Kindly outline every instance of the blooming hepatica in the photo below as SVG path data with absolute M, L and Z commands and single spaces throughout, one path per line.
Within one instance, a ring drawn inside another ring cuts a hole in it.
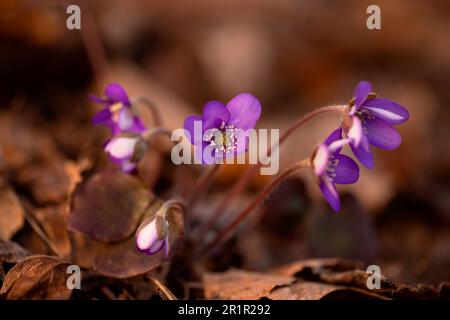
M 217 101 L 213 101 L 206 103 L 203 109 L 203 115 L 192 115 L 186 118 L 184 124 L 184 128 L 188 134 L 191 142 L 196 146 L 195 156 L 202 160 L 202 163 L 210 164 L 214 162 L 214 159 L 227 157 L 247 151 L 248 141 L 245 137 L 245 131 L 254 128 L 261 114 L 261 105 L 257 98 L 248 93 L 241 93 L 228 102 L 226 105 Z
M 318 180 L 319 187 L 326 200 L 335 211 L 340 211 L 340 199 L 335 184 L 351 184 L 356 182 L 359 178 L 359 168 L 353 159 L 347 156 L 340 154 L 343 145 L 350 141 L 347 139 L 342 139 L 342 129 L 338 128 L 330 134 L 326 140 L 317 148 L 312 158 L 312 163 L 314 172 Z
M 400 135 L 393 126 L 400 124 L 409 119 L 409 113 L 404 107 L 390 100 L 383 98 L 378 98 L 375 94 L 371 93 L 372 88 L 370 83 L 366 81 L 360 81 L 356 88 L 354 101 L 348 114 L 344 118 L 343 126 L 350 140 L 350 145 L 355 155 L 362 164 L 368 168 L 374 168 L 373 154 L 370 150 L 369 144 L 382 149 L 389 150 L 395 149 L 400 145 L 402 140 Z
M 92 101 L 103 104 L 104 108 L 95 115 L 92 120 L 94 124 L 103 124 L 110 128 L 113 134 L 117 134 L 123 132 L 132 132 L 139 133 L 145 131 L 145 126 L 136 114 L 132 107 L 129 97 L 123 88 L 119 84 L 113 83 L 107 86 L 104 93 L 105 93 L 106 98 L 101 98 L 93 96 L 90 97 Z

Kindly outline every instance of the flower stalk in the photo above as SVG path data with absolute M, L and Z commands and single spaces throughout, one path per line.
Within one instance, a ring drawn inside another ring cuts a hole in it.
M 291 174 L 296 171 L 311 166 L 311 161 L 309 158 L 298 162 L 284 171 L 278 175 L 262 190 L 258 194 L 247 207 L 238 214 L 235 219 L 231 222 L 217 234 L 213 240 L 201 251 L 201 255 L 205 255 L 209 253 L 234 231 L 241 222 L 252 212 L 258 207 L 268 194 L 278 186 L 279 186 L 282 181 Z

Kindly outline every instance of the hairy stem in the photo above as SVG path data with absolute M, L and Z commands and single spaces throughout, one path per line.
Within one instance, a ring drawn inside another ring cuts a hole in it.
M 187 202 L 187 206 L 189 210 L 192 210 L 203 192 L 205 192 L 208 188 L 217 174 L 221 166 L 219 164 L 215 164 L 209 168 L 203 173 L 197 181 L 194 187 L 192 192 L 189 197 Z
M 261 162 L 258 163 L 250 167 L 235 184 L 229 192 L 217 206 L 213 211 L 210 219 L 205 223 L 201 229 L 202 232 L 212 227 L 217 222 L 228 206 L 234 199 L 237 195 L 241 193 L 250 182 L 252 178 L 257 172 L 257 170 L 262 166 Z M 295 122 L 285 131 L 282 134 L 279 141 L 279 144 L 274 146 L 274 148 L 279 148 L 296 129 L 300 128 L 304 124 L 316 116 L 324 113 L 337 112 L 341 113 L 345 111 L 348 105 L 334 105 L 320 108 L 314 110 L 301 117 Z M 270 156 L 272 151 L 272 147 L 269 147 L 268 156 Z
M 296 163 L 278 175 L 257 195 L 249 205 L 236 216 L 236 218 L 217 234 L 213 240 L 209 243 L 201 253 L 202 255 L 211 252 L 213 248 L 220 244 L 232 231 L 236 229 L 239 224 L 254 210 L 255 210 L 270 192 L 275 188 L 288 176 L 292 173 L 300 169 L 310 166 L 310 159 L 308 158 Z
M 133 99 L 132 103 L 137 104 L 142 104 L 146 106 L 152 115 L 154 123 L 154 125 L 158 127 L 162 126 L 163 123 L 161 115 L 159 110 L 153 102 L 149 99 L 145 97 L 138 97 L 134 99 Z

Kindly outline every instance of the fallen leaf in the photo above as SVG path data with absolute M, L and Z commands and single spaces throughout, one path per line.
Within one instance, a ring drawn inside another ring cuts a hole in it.
M 34 215 L 39 222 L 51 243 L 56 247 L 58 251 L 63 257 L 67 257 L 70 255 L 71 247 L 67 229 L 67 219 L 66 204 L 62 204 L 55 206 L 51 206 L 44 208 L 34 209 Z
M 24 223 L 24 210 L 21 204 L 19 199 L 13 190 L 10 187 L 4 186 L 0 188 L 0 240 L 9 240 L 15 233 L 21 229 Z
M 148 256 L 142 253 L 137 250 L 135 237 L 131 237 L 123 242 L 115 244 L 104 244 L 99 246 L 97 252 L 93 266 L 94 270 L 102 275 L 117 278 L 127 278 L 146 273 L 154 269 L 166 260 L 162 251 L 153 256 Z M 183 212 L 173 207 L 168 213 L 167 217 L 169 224 L 169 260 L 180 247 L 183 237 L 184 231 Z M 145 212 L 144 216 L 146 220 L 150 221 L 163 203 L 161 200 L 156 200 Z
M 277 288 L 269 295 L 268 299 L 279 300 L 358 300 L 362 299 L 367 300 L 390 300 L 390 299 L 382 295 L 372 292 L 355 288 L 315 282 L 299 281 L 289 286 Z
M 338 290 L 342 290 L 346 288 L 327 284 L 313 282 L 300 281 L 289 286 L 278 288 L 269 294 L 268 298 L 275 300 L 318 300 L 323 298 L 330 293 Z
M 22 171 L 19 177 L 21 183 L 26 184 L 31 190 L 33 197 L 36 201 L 38 203 L 43 205 L 51 203 L 51 204 L 63 202 L 66 198 L 70 187 L 70 180 L 64 168 L 64 160 L 58 160 L 52 159 L 54 160 L 28 167 Z
M 138 223 L 146 208 L 153 199 L 153 194 L 136 178 L 130 175 L 116 171 L 104 171 L 90 178 L 86 184 L 81 185 L 74 195 L 73 204 L 73 209 L 69 216 L 68 228 L 73 231 L 77 231 L 91 238 L 104 242 L 112 243 L 122 241 L 131 236 L 136 230 Z
M 306 272 L 310 273 L 317 274 L 325 270 L 342 271 L 358 269 L 362 269 L 364 267 L 364 263 L 354 260 L 338 258 L 318 258 L 316 259 L 310 259 L 297 261 L 286 265 L 281 266 L 272 270 L 273 273 L 281 275 L 290 276 L 300 276 L 302 272 Z
M 99 247 L 94 261 L 93 270 L 102 275 L 115 278 L 127 278 L 139 275 L 150 271 L 159 266 L 164 260 L 163 253 L 162 251 L 155 255 L 151 256 L 146 255 L 139 252 L 136 247 L 136 243 L 134 237 L 132 237 L 128 240 L 117 244 L 104 245 Z
M 0 240 L 0 262 L 13 263 L 18 263 L 30 254 L 28 251 L 23 248 L 18 244 L 12 241 L 6 241 Z
M 249 299 L 251 300 L 264 298 L 269 296 L 271 292 L 275 287 L 288 285 L 293 283 L 295 279 L 291 277 L 266 273 L 260 273 L 238 270 L 230 270 L 223 273 L 205 273 L 202 280 L 204 288 L 204 294 L 206 299 Z
M 72 292 L 66 285 L 67 273 L 67 267 L 70 264 L 55 257 L 42 255 L 35 255 L 28 257 L 14 266 L 6 275 L 2 287 L 0 291 L 0 295 L 9 300 L 26 299 L 26 300 L 33 299 L 69 299 Z

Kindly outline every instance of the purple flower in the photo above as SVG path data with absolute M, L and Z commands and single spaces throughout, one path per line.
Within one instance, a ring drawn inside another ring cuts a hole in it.
M 366 81 L 362 81 L 358 83 L 355 92 L 354 103 L 349 112 L 344 119 L 343 126 L 350 141 L 350 145 L 355 155 L 362 164 L 370 169 L 374 167 L 373 155 L 370 149 L 370 145 L 387 150 L 395 149 L 400 146 L 402 141 L 401 137 L 393 125 L 397 125 L 402 123 L 409 119 L 409 113 L 404 107 L 390 100 L 383 98 L 378 98 L 375 94 L 371 93 L 372 88 L 370 83 Z
M 336 211 L 340 211 L 340 199 L 335 184 L 354 184 L 359 178 L 359 168 L 353 159 L 347 156 L 340 154 L 343 145 L 349 143 L 349 139 L 342 139 L 342 129 L 338 128 L 330 134 L 326 140 L 317 148 L 312 158 L 312 164 L 315 175 L 318 179 L 319 188 L 329 205 Z
M 114 137 L 106 143 L 104 148 L 107 153 L 112 161 L 120 166 L 122 171 L 127 172 L 131 172 L 136 169 L 138 163 L 142 158 L 146 147 L 146 143 L 140 135 L 134 134 L 122 134 Z
M 132 132 L 139 133 L 144 131 L 145 127 L 139 117 L 134 114 L 129 97 L 123 88 L 119 84 L 113 83 L 106 86 L 105 93 L 106 98 L 101 98 L 93 96 L 89 98 L 96 103 L 100 103 L 105 107 L 95 115 L 92 120 L 94 124 L 103 124 L 110 128 L 113 134 L 117 134 L 123 132 Z
M 145 223 L 138 230 L 136 234 L 136 245 L 138 250 L 143 253 L 149 255 L 155 255 L 163 249 L 166 260 L 169 255 L 169 239 L 168 237 L 169 233 L 168 229 L 169 225 L 166 219 L 158 215 L 146 225 Z
M 261 114 L 261 105 L 257 98 L 248 93 L 241 93 L 228 102 L 226 105 L 217 101 L 213 101 L 206 103 L 203 109 L 203 115 L 191 115 L 185 119 L 184 126 L 192 144 L 196 146 L 195 154 L 198 159 L 202 159 L 202 163 L 212 164 L 216 158 L 222 158 L 241 153 L 246 151 L 248 146 L 248 139 L 245 135 L 245 131 L 254 128 Z

